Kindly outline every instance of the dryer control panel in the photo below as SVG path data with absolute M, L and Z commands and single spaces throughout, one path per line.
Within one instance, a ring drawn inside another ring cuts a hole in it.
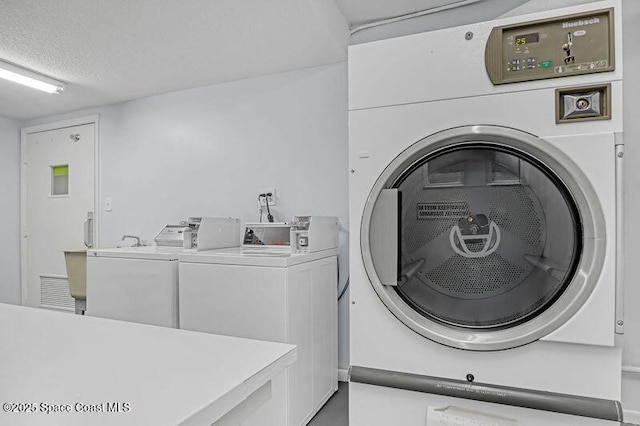
M 614 45 L 613 8 L 580 14 L 493 28 L 486 45 L 485 56 L 485 63 L 488 74 L 494 85 L 602 72 L 615 70 Z

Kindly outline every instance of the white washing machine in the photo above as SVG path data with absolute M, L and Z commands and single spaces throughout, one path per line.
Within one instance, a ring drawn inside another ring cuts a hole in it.
M 337 261 L 338 225 L 337 218 L 307 217 L 304 221 L 297 220 L 293 227 L 286 224 L 247 224 L 243 247 L 180 255 L 179 286 L 180 328 L 190 330 L 292 344 L 297 345 L 297 362 L 272 381 L 272 399 L 254 415 L 248 425 L 267 426 L 305 425 L 319 410 L 337 389 Z
M 618 416 L 621 387 L 621 348 L 616 343 L 616 332 L 622 333 L 619 256 L 621 224 L 622 108 L 621 1 L 605 1 L 352 46 L 349 50 L 350 122 L 350 271 L 352 283 L 350 313 L 351 398 L 350 425 L 389 424 L 364 415 L 366 411 L 376 412 L 377 398 L 360 397 L 365 387 L 369 393 L 408 390 L 452 395 L 616 420 Z M 399 412 L 395 424 L 424 425 Z M 412 409 L 424 413 L 427 407 L 417 404 Z
M 89 250 L 87 254 L 87 315 L 160 326 L 178 328 L 179 324 L 177 299 L 178 295 L 178 254 L 184 250 L 178 247 L 144 246 L 120 248 Z
M 236 246 L 240 243 L 239 220 L 234 218 L 192 218 L 178 225 L 166 225 L 155 238 L 157 245 L 87 250 L 87 315 L 160 326 L 178 328 L 179 324 L 178 306 L 179 268 L 178 256 L 182 253 L 216 248 Z

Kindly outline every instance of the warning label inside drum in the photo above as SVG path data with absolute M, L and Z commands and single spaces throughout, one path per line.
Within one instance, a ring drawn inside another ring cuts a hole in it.
M 467 205 L 463 202 L 435 202 L 431 203 L 417 203 L 417 220 L 434 219 L 459 219 L 467 215 Z

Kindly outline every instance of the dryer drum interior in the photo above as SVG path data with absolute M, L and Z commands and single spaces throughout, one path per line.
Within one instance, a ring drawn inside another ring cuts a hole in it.
M 535 158 L 508 148 L 479 143 L 447 148 L 436 155 L 427 155 L 416 160 L 391 183 L 390 187 L 398 189 L 398 284 L 394 289 L 402 299 L 417 312 L 428 319 L 457 328 L 492 329 L 506 328 L 522 323 L 541 313 L 561 295 L 571 281 L 580 257 L 582 236 L 578 211 L 569 191 L 550 169 Z

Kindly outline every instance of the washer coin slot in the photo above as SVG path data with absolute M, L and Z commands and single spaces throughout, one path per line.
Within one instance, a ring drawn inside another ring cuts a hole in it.
M 611 87 L 608 83 L 607 85 L 589 86 L 560 89 L 556 90 L 556 124 L 579 121 L 600 120 L 610 119 L 610 95 Z

